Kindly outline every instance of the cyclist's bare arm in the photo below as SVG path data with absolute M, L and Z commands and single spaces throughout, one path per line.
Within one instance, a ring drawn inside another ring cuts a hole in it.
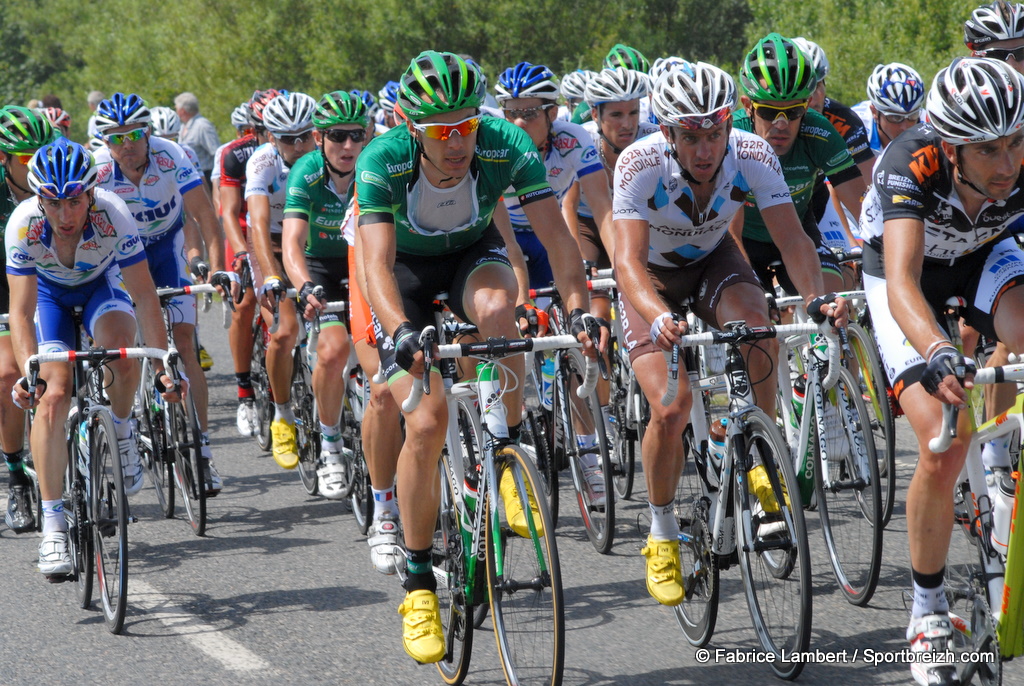
M 548 253 L 548 258 L 559 291 L 562 295 L 570 311 L 578 308 L 589 312 L 589 296 L 586 286 L 582 264 L 582 257 L 577 243 L 573 240 L 562 216 L 557 201 L 551 196 L 522 206 L 531 226 Z
M 224 237 L 209 195 L 203 185 L 199 185 L 186 192 L 183 196 L 184 207 L 187 215 L 195 220 L 199 227 L 206 250 L 207 257 L 211 272 L 224 270 Z
M 245 237 L 238 218 L 242 205 L 242 188 L 235 186 L 222 186 L 220 191 L 223 229 L 227 239 L 235 253 L 248 251 Z
M 308 221 L 297 217 L 284 218 L 283 224 L 282 245 L 282 258 L 283 266 L 289 280 L 297 289 L 307 282 L 312 281 L 304 254 L 308 229 Z M 316 298 L 310 295 L 306 304 L 314 308 L 313 302 Z M 312 312 L 307 312 L 308 315 L 312 316 Z
M 662 314 L 670 309 L 656 291 L 647 273 L 647 259 L 649 248 L 649 222 L 641 219 L 615 219 L 614 224 L 616 243 L 614 268 L 617 282 L 621 291 L 628 295 L 629 300 L 649 326 Z M 679 337 L 681 331 L 675 322 L 668 321 L 663 327 L 669 347 L 680 342 Z
M 743 242 L 743 231 L 745 219 L 743 208 L 734 215 L 729 226 L 729 232 L 745 260 L 749 263 L 750 261 L 745 249 Z
M 614 264 L 614 235 L 612 219 L 612 203 L 609 191 L 607 173 L 603 168 L 584 177 L 578 181 L 578 186 L 581 192 L 586 196 L 588 205 L 591 209 L 599 231 L 600 238 L 609 256 L 611 263 Z
M 271 276 L 282 276 L 281 269 L 273 253 L 270 228 L 270 218 L 271 210 L 269 197 L 265 195 L 252 195 L 248 200 L 248 207 L 250 222 L 249 228 L 250 236 L 257 261 L 264 278 Z
M 11 333 L 13 349 L 19 370 L 24 373 L 26 363 L 29 357 L 38 351 L 34 322 L 34 318 L 37 300 L 37 275 L 21 275 L 7 274 L 10 292 L 9 326 Z
M 561 205 L 561 212 L 568 228 L 574 240 L 578 242 L 579 238 L 578 231 L 578 211 L 580 196 L 580 185 L 577 180 L 569 188 L 563 197 Z
M 835 194 L 839 199 L 844 207 L 851 212 L 854 217 L 860 217 L 863 197 L 867 191 L 867 187 L 864 180 L 863 176 L 856 176 L 837 186 L 833 186 L 833 190 Z
M 785 246 L 785 250 L 780 250 L 784 264 L 794 285 L 807 304 L 814 298 L 823 294 L 824 290 L 821 271 L 821 264 L 811 238 L 805 233 L 792 203 L 784 203 L 761 209 L 761 215 L 775 246 Z
M 496 207 L 492 218 L 505 243 L 510 261 L 518 283 L 518 291 L 516 299 L 516 305 L 529 303 L 529 275 L 525 258 L 515 236 L 505 202 L 499 202 Z
M 166 348 L 166 331 L 159 301 L 149 268 L 148 261 L 144 260 L 123 268 L 121 272 L 124 283 L 135 305 L 136 318 L 145 345 L 154 348 Z M 154 371 L 164 372 L 163 361 L 155 358 L 152 362 Z M 171 379 L 165 376 L 162 380 L 165 386 L 171 383 Z M 172 401 L 178 398 L 164 393 L 165 398 Z M 150 383 L 149 379 L 143 379 L 142 383 Z
M 363 262 L 363 272 L 366 282 L 366 296 L 385 332 L 390 335 L 401 324 L 407 320 L 402 304 L 401 294 L 394 273 L 396 250 L 395 228 L 393 223 L 378 222 L 370 224 L 361 224 L 356 228 L 357 240 L 360 244 Z

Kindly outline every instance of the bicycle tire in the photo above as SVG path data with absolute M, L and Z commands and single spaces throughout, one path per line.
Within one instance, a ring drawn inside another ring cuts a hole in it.
M 128 550 L 128 516 L 127 497 L 125 493 L 121 457 L 112 416 L 107 408 L 95 412 L 89 419 L 89 442 L 92 484 L 90 506 L 97 575 L 106 626 L 111 633 L 119 634 L 123 628 L 127 605 L 129 559 Z
M 468 674 L 471 659 L 474 629 L 473 608 L 466 595 L 468 584 L 467 564 L 469 557 L 466 550 L 451 483 L 448 478 L 448 466 L 440 462 L 439 467 L 439 476 L 441 483 L 441 502 L 432 547 L 433 569 L 436 581 L 439 610 L 446 648 L 444 657 L 435 664 L 444 682 L 453 686 L 461 684 Z
M 269 337 L 261 316 L 258 310 L 253 325 L 253 345 L 251 357 L 251 370 L 250 375 L 254 397 L 254 406 L 257 422 L 257 432 L 256 439 L 259 446 L 264 452 L 270 452 L 272 448 L 271 425 L 274 415 L 274 408 L 266 365 L 265 350 L 265 336 Z
M 174 456 L 174 469 L 175 481 L 182 496 L 187 518 L 194 533 L 198 536 L 204 536 L 207 520 L 207 500 L 205 480 L 201 460 L 201 434 L 191 391 L 190 389 L 180 403 L 170 403 L 165 407 L 168 426 L 168 445 Z
M 86 610 L 92 602 L 95 557 L 88 512 L 89 504 L 89 496 L 85 476 L 78 469 L 79 457 L 77 408 L 73 407 L 65 426 L 66 430 L 69 461 L 65 474 L 64 489 L 62 497 L 66 521 L 68 526 L 68 550 L 73 570 L 72 575 L 76 583 L 76 593 L 79 607 Z
M 552 456 L 551 436 L 550 427 L 551 413 L 542 409 L 527 409 L 523 423 L 521 436 L 523 447 L 535 452 L 535 462 L 544 484 L 546 495 L 554 524 L 557 528 L 559 506 L 558 477 L 559 473 L 556 460 Z
M 828 465 L 830 487 L 826 488 L 826 480 L 821 468 L 820 445 L 815 421 L 814 427 L 815 483 L 819 515 L 830 563 L 841 591 L 852 605 L 865 606 L 873 595 L 879 579 L 882 549 L 882 497 L 873 432 L 866 430 L 865 422 L 870 420 L 858 383 L 848 369 L 840 368 L 836 385 L 825 396 L 826 406 L 834 401 L 850 450 L 836 460 L 829 456 Z
M 680 543 L 681 565 L 685 595 L 683 603 L 673 608 L 675 618 L 688 643 L 697 648 L 706 646 L 713 635 L 717 620 L 720 591 L 719 582 L 720 566 L 716 555 L 712 552 L 711 515 L 711 500 L 700 469 L 699 445 L 694 441 L 692 425 L 687 427 L 683 436 L 685 461 L 678 486 L 675 503 L 676 515 L 680 528 Z
M 757 408 L 743 416 L 745 449 L 752 465 L 763 464 L 776 502 L 784 507 L 775 515 L 765 513 L 756 496 L 749 495 L 752 540 L 748 540 L 745 526 L 743 494 L 737 493 L 734 500 L 738 555 L 745 594 L 755 632 L 764 650 L 776 656 L 769 666 L 779 679 L 794 680 L 803 669 L 803 661 L 784 661 L 782 656 L 805 652 L 809 646 L 812 611 L 812 583 L 809 550 L 802 504 L 788 450 L 774 421 Z M 746 476 L 737 469 L 736 488 L 748 486 Z M 788 572 L 780 576 L 776 569 L 791 566 Z M 776 529 L 765 533 L 761 526 Z
M 156 491 L 158 504 L 164 518 L 173 518 L 175 506 L 175 488 L 173 476 L 173 460 L 168 459 L 164 421 L 164 403 L 156 394 L 156 390 L 149 384 L 140 384 L 136 397 L 135 411 L 138 424 L 138 443 L 141 460 L 149 481 Z M 151 378 L 149 359 L 144 359 L 142 378 Z
M 486 547 L 487 577 L 494 631 L 503 670 L 508 683 L 561 685 L 563 672 L 565 640 L 563 591 L 557 547 L 547 502 L 542 498 L 535 499 L 543 535 L 523 538 L 514 533 L 505 518 L 505 509 L 497 484 L 493 484 L 487 496 L 494 499 L 494 506 L 488 501 Z M 504 461 L 503 469 L 512 469 L 523 511 L 531 512 L 524 487 L 527 483 L 533 493 L 538 493 L 543 484 L 533 462 L 517 445 L 504 446 L 496 458 Z
M 565 415 L 569 418 L 568 425 L 562 428 L 563 451 L 568 455 L 577 502 L 584 527 L 591 542 L 599 553 L 608 554 L 612 548 L 615 532 L 615 492 L 611 482 L 611 466 L 607 438 L 596 389 L 586 398 L 581 399 L 576 396 L 576 390 L 582 383 L 584 375 L 584 362 L 582 354 L 577 350 L 566 350 L 563 354 L 555 384 L 555 422 L 561 421 L 563 413 L 559 411 L 559 404 L 568 401 Z M 585 471 L 582 462 L 584 451 L 596 453 L 603 481 L 604 505 L 595 504 L 585 483 Z M 586 431 L 588 435 L 596 435 L 597 441 L 593 448 L 582 449 L 577 440 L 577 431 Z
M 355 456 L 353 478 L 353 488 L 350 497 L 350 504 L 358 530 L 362 535 L 366 535 L 371 524 L 374 507 L 372 492 L 372 485 L 368 473 L 362 448 L 361 442 L 357 439 L 354 443 Z
M 307 493 L 311 496 L 316 496 L 319 492 L 319 484 L 317 471 L 320 466 L 320 446 L 319 419 L 316 414 L 315 403 L 309 381 L 306 377 L 303 356 L 305 352 L 305 346 L 298 346 L 293 359 L 293 371 L 291 389 L 291 402 L 296 422 L 296 441 L 299 459 L 297 469 L 301 481 Z M 351 491 L 343 493 L 341 498 L 347 498 Z
M 631 395 L 634 378 L 626 362 L 620 357 L 625 354 L 618 348 L 617 341 L 610 355 L 612 370 L 611 376 L 612 386 L 610 393 L 612 421 L 611 431 L 612 459 L 612 480 L 617 497 L 628 500 L 632 494 L 634 484 L 636 455 L 640 453 L 637 437 L 638 427 L 630 425 L 630 404 L 633 400 Z
M 872 333 L 857 323 L 849 323 L 847 330 L 851 349 L 856 359 L 872 433 L 875 437 L 876 454 L 879 464 L 878 468 L 882 493 L 882 508 L 881 519 L 883 528 L 887 526 L 891 518 L 895 503 L 895 496 L 898 487 L 896 469 L 896 427 L 887 389 L 887 381 Z

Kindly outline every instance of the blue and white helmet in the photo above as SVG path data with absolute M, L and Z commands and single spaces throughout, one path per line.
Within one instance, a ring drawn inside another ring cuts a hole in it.
M 378 104 L 385 112 L 393 112 L 398 96 L 399 83 L 395 81 L 388 81 L 378 94 Z
M 895 62 L 884 65 L 877 65 L 868 79 L 866 89 L 869 100 L 878 112 L 894 114 L 910 114 L 917 111 L 924 105 L 925 95 L 925 83 L 919 72 L 907 65 Z
M 368 111 L 368 115 L 372 120 L 380 109 L 380 108 L 376 99 L 370 91 L 366 90 L 353 89 L 349 92 L 364 103 Z
M 535 65 L 528 62 L 522 62 L 505 70 L 499 77 L 496 89 L 496 99 L 500 102 L 515 98 L 537 98 L 553 101 L 557 100 L 559 93 L 559 87 L 555 80 L 554 73 L 547 67 L 543 65 Z
M 102 100 L 97 107 L 95 117 L 95 122 L 98 132 L 103 133 L 111 129 L 131 124 L 143 125 L 151 122 L 151 114 L 149 109 L 141 98 L 135 94 L 125 94 L 117 92 L 107 99 Z
M 95 186 L 98 179 L 98 168 L 91 153 L 83 146 L 63 137 L 39 149 L 32 158 L 28 172 L 28 182 L 32 192 L 43 198 L 52 199 L 61 199 L 77 197 Z

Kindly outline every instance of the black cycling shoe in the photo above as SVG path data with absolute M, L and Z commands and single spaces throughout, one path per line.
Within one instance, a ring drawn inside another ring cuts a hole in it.
M 36 523 L 29 496 L 29 486 L 23 485 L 15 485 L 10 487 L 8 507 L 6 511 L 5 520 L 9 528 L 18 534 L 34 531 L 36 527 Z

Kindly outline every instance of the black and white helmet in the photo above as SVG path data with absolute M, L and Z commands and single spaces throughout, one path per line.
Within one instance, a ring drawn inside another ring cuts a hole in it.
M 726 120 L 736 106 L 736 87 L 733 79 L 728 73 L 713 65 L 697 61 L 685 67 L 677 67 L 662 74 L 653 85 L 652 110 L 662 125 L 691 129 L 702 129 L 711 128 Z
M 791 40 L 811 61 L 815 71 L 817 79 L 819 83 L 827 77 L 830 69 L 830 65 L 824 51 L 818 44 L 803 37 L 796 37 Z
M 561 78 L 560 87 L 561 95 L 568 100 L 582 100 L 584 97 L 586 85 L 596 74 L 592 71 L 586 70 L 577 70 L 566 74 Z
M 950 65 L 937 73 L 928 96 L 926 107 L 929 121 L 941 138 L 952 146 L 993 140 L 1013 134 L 1024 126 L 1024 77 L 1005 62 L 983 58 L 955 58 Z
M 309 95 L 297 92 L 290 92 L 286 95 L 277 95 L 262 111 L 263 125 L 272 135 L 295 135 L 307 132 L 313 129 L 312 116 L 316 106 L 316 101 Z
M 250 119 L 250 110 L 248 102 L 244 102 L 232 111 L 230 118 L 232 126 L 238 129 L 248 128 L 251 126 Z
M 919 73 L 912 67 L 896 62 L 883 65 L 877 65 L 868 79 L 866 87 L 868 98 L 878 112 L 894 114 L 912 114 L 924 106 L 925 82 Z
M 588 81 L 584 94 L 584 99 L 589 106 L 594 107 L 600 104 L 612 102 L 623 102 L 637 100 L 647 96 L 650 89 L 647 75 L 637 71 L 620 67 L 612 69 L 604 69 Z
M 992 42 L 1014 39 L 1024 37 L 1024 5 L 1017 3 L 1012 4 L 1004 0 L 997 0 L 996 2 L 978 7 L 964 25 L 964 42 L 969 49 L 975 51 L 982 51 Z

